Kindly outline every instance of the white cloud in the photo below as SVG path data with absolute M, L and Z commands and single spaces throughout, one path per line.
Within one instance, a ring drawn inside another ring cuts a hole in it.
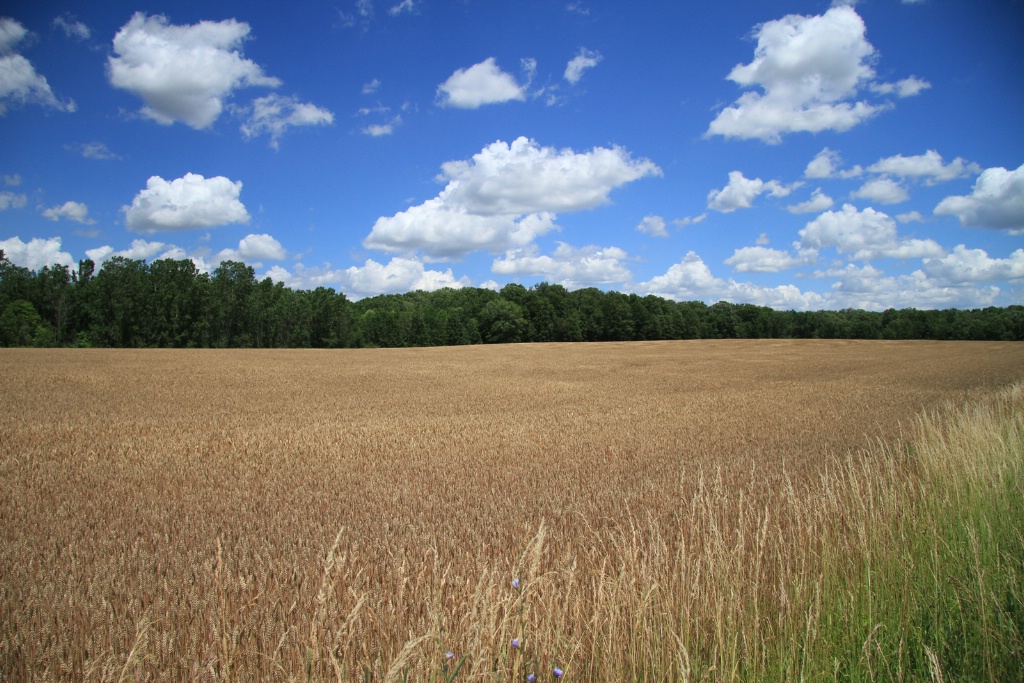
M 88 217 L 88 208 L 86 204 L 73 201 L 68 201 L 63 204 L 46 209 L 41 214 L 49 220 L 56 221 L 62 218 L 74 221 L 83 224 L 93 224 L 96 222 Z
M 775 197 L 783 197 L 788 195 L 801 183 L 785 186 L 775 180 L 764 182 L 760 178 L 746 179 L 741 171 L 731 171 L 728 175 L 729 181 L 726 187 L 720 190 L 713 190 L 709 192 L 707 199 L 708 208 L 725 213 L 729 213 L 741 208 L 751 208 L 754 199 L 760 195 L 767 193 Z
M 328 125 L 334 122 L 334 114 L 328 110 L 309 103 L 302 103 L 295 98 L 271 94 L 267 96 L 255 99 L 252 104 L 250 117 L 240 128 L 246 139 L 269 133 L 271 148 L 278 149 L 279 139 L 288 127 L 303 126 Z
M 379 137 L 393 134 L 395 127 L 402 124 L 402 120 L 401 116 L 396 116 L 388 122 L 383 124 L 373 124 L 362 128 L 363 134 L 373 137 Z
M 869 207 L 860 212 L 851 204 L 845 204 L 840 211 L 827 211 L 809 223 L 799 232 L 800 240 L 796 246 L 802 250 L 817 250 L 832 247 L 856 260 L 869 260 L 877 258 L 922 258 L 945 255 L 942 247 L 933 240 L 902 239 L 898 236 L 896 222 L 888 215 Z
M 912 307 L 926 309 L 957 307 L 967 308 L 993 305 L 999 293 L 998 286 L 977 287 L 949 284 L 933 278 L 920 269 L 906 275 L 890 276 L 868 263 L 861 267 L 850 264 L 840 271 L 829 272 L 827 276 L 838 278 L 828 295 L 829 309 L 856 308 L 866 310 L 880 310 Z
M 840 171 L 839 166 L 843 163 L 839 153 L 826 147 L 809 162 L 804 172 L 804 177 L 817 179 L 837 177 L 842 178 L 848 178 L 855 177 L 861 174 L 862 170 L 860 166 L 856 166 L 846 171 Z
M 956 284 L 1005 280 L 1017 280 L 1024 279 L 1024 249 L 1018 249 L 1005 259 L 992 259 L 983 249 L 969 249 L 961 243 L 950 253 L 942 257 L 925 259 L 923 269 L 930 277 L 948 284 Z
M 4 185 L 11 186 L 18 186 L 22 183 L 22 179 L 19 173 L 4 175 L 2 179 Z
M 698 224 L 704 221 L 707 217 L 707 212 L 694 216 L 689 216 L 679 219 L 673 219 L 672 223 L 677 226 L 681 227 L 685 227 Z
M 382 82 L 378 79 L 374 79 L 367 83 L 362 87 L 361 92 L 363 94 L 371 94 L 375 93 L 379 88 Z
M 449 106 L 458 108 L 475 109 L 486 104 L 500 103 L 512 100 L 525 100 L 525 88 L 517 83 L 514 77 L 500 69 L 497 65 L 495 59 L 491 57 L 466 69 L 458 69 L 443 83 L 437 87 L 437 103 L 441 106 Z
M 870 85 L 871 91 L 880 94 L 895 94 L 901 98 L 914 96 L 931 87 L 931 83 L 913 76 L 893 83 L 874 83 Z
M 411 13 L 415 12 L 416 4 L 414 0 L 402 0 L 401 2 L 389 8 L 388 13 L 392 16 L 397 16 L 403 13 Z
M 885 204 L 894 204 L 906 201 L 910 197 L 905 189 L 895 181 L 889 178 L 876 178 L 866 182 L 857 190 L 851 193 L 851 197 L 869 200 Z
M 0 211 L 6 210 L 9 208 L 21 208 L 25 206 L 27 202 L 27 195 L 14 193 L 8 191 L 0 192 Z
M 250 32 L 249 24 L 231 19 L 218 22 L 207 21 L 182 26 L 169 24 L 167 18 L 160 15 L 149 17 L 139 11 L 116 34 L 113 43 L 115 55 L 108 58 L 108 74 L 111 85 L 133 92 L 147 104 L 140 112 L 145 116 L 166 126 L 178 120 L 196 129 L 207 128 L 213 124 L 224 108 L 224 101 L 238 88 L 257 86 L 276 87 L 281 83 L 278 79 L 266 76 L 258 65 L 242 56 L 241 47 Z
M 63 31 L 68 38 L 75 38 L 81 40 L 88 40 L 91 36 L 91 31 L 85 24 L 75 19 L 72 15 L 66 13 L 57 17 L 53 21 L 53 25 Z
M 795 132 L 844 131 L 879 113 L 886 105 L 873 105 L 866 101 L 852 101 L 861 88 L 871 83 L 875 73 L 871 65 L 877 52 L 866 39 L 864 22 L 851 6 L 841 6 L 830 9 L 822 16 L 791 15 L 759 25 L 754 32 L 758 42 L 752 63 L 737 65 L 727 77 L 742 87 L 763 89 L 763 93 L 753 91 L 747 92 L 720 113 L 710 125 L 707 134 L 741 138 L 757 138 L 770 143 L 779 143 L 782 134 Z
M 79 154 L 85 158 L 100 160 L 121 160 L 120 156 L 114 153 L 103 142 L 90 142 L 72 145 L 65 145 L 65 150 Z
M 1012 232 L 1024 231 L 1024 164 L 1013 171 L 1000 167 L 989 168 L 983 171 L 975 183 L 972 194 L 968 196 L 951 196 L 944 199 L 937 205 L 934 211 L 935 215 L 954 215 L 959 218 L 961 225 L 999 229 L 1008 229 Z
M 560 242 L 551 256 L 538 254 L 535 246 L 531 245 L 525 249 L 508 251 L 502 258 L 495 259 L 492 265 L 492 272 L 503 275 L 539 276 L 571 289 L 601 284 L 621 283 L 631 279 L 631 272 L 622 262 L 629 257 L 625 251 L 616 247 L 601 247 L 590 245 L 579 248 Z
M 495 252 L 524 247 L 537 237 L 555 228 L 555 213 L 593 208 L 607 202 L 610 190 L 648 175 L 661 175 L 660 169 L 648 159 L 634 160 L 623 148 L 597 148 L 584 153 L 538 146 L 536 142 L 521 136 L 510 144 L 499 141 L 487 146 L 471 159 L 444 163 L 439 179 L 447 182 L 445 189 L 436 197 L 392 216 L 379 218 L 363 244 L 367 248 L 396 252 L 422 251 L 429 259 L 457 258 L 477 249 Z
M 659 237 L 669 237 L 666 227 L 666 223 L 663 217 L 655 215 L 648 215 L 643 218 L 640 224 L 635 227 L 640 232 L 649 235 Z
M 266 259 L 273 260 L 280 260 L 286 258 L 286 251 L 278 240 L 267 234 L 250 234 L 239 241 L 238 252 L 245 261 Z
M 510 144 L 498 141 L 488 146 L 470 160 L 453 161 L 442 164 L 442 178 L 450 181 L 447 189 L 453 202 L 481 215 L 521 214 L 545 211 L 556 212 L 590 209 L 608 202 L 610 191 L 629 182 L 651 175 L 660 176 L 662 172 L 652 161 L 645 159 L 635 160 L 621 147 L 598 147 L 583 153 L 540 146 L 534 141 L 520 136 Z
M 466 278 L 456 279 L 450 269 L 445 271 L 427 270 L 422 262 L 414 258 L 394 257 L 385 265 L 371 259 L 366 260 L 363 266 L 358 267 L 354 266 L 342 271 L 334 271 L 333 275 L 340 284 L 345 292 L 355 298 L 392 293 L 401 293 L 418 290 L 431 291 L 446 287 L 458 288 L 470 284 Z
M 755 272 L 760 273 L 777 272 L 794 268 L 812 263 L 817 259 L 817 251 L 810 250 L 794 255 L 786 251 L 760 246 L 737 248 L 731 257 L 725 260 L 726 264 L 732 266 L 735 272 Z
M 146 189 L 140 191 L 133 200 L 131 206 L 122 206 L 129 231 L 151 233 L 162 231 L 177 231 L 213 227 L 231 223 L 247 223 L 251 218 L 239 198 L 242 187 L 241 181 L 233 182 L 221 175 L 207 179 L 201 175 L 188 173 L 183 177 L 169 182 L 158 176 L 149 177 Z
M 587 69 L 595 67 L 602 59 L 602 55 L 599 52 L 581 48 L 579 52 L 573 59 L 569 61 L 564 72 L 564 77 L 570 84 L 576 84 L 582 78 L 583 72 Z
M 807 201 L 785 207 L 789 211 L 796 214 L 811 213 L 818 213 L 831 208 L 834 204 L 833 199 L 824 193 L 820 187 L 813 191 L 811 198 Z
M 941 155 L 936 150 L 930 150 L 921 155 L 911 156 L 897 155 L 885 158 L 868 167 L 869 172 L 915 179 L 922 179 L 928 184 L 933 184 L 980 173 L 983 169 L 977 164 L 958 157 L 948 164 L 944 163 Z
M 896 215 L 896 220 L 902 223 L 917 222 L 921 222 L 924 218 L 922 214 L 916 210 Z
M 805 310 L 827 307 L 825 299 L 815 292 L 801 292 L 795 285 L 784 285 L 773 287 L 764 287 L 715 277 L 699 255 L 691 250 L 679 263 L 672 265 L 664 275 L 657 276 L 646 282 L 639 283 L 635 288 L 638 293 L 651 294 L 678 301 L 696 300 L 709 301 L 728 301 L 736 303 L 750 303 L 782 309 Z
M 0 18 L 0 116 L 5 115 L 9 105 L 35 104 L 56 109 L 60 111 L 73 112 L 77 109 L 73 100 L 61 101 L 53 94 L 46 78 L 37 72 L 29 60 L 16 53 L 15 49 L 29 33 L 18 21 L 8 18 Z
M 73 267 L 78 264 L 68 252 L 61 251 L 61 240 L 59 236 L 46 239 L 33 238 L 28 242 L 23 242 L 19 237 L 15 236 L 5 240 L 0 240 L 0 249 L 13 264 L 36 272 L 44 266 L 61 265 Z

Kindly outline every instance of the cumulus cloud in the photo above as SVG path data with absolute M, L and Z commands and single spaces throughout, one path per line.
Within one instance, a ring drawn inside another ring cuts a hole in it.
M 963 196 L 951 196 L 944 199 L 937 205 L 934 211 L 935 215 L 952 215 L 959 218 L 961 225 L 997 229 L 1007 229 L 1015 233 L 1024 230 L 1024 164 L 1012 171 L 1000 167 L 989 168 L 983 171 L 976 181 L 971 195 Z
M 395 127 L 402 124 L 402 119 L 399 114 L 387 122 L 382 124 L 371 124 L 361 129 L 362 133 L 374 137 L 380 137 L 393 134 Z
M 811 198 L 804 202 L 792 205 L 786 207 L 789 212 L 797 214 L 810 213 L 818 213 L 831 208 L 834 204 L 833 199 L 824 193 L 821 188 L 816 188 L 813 192 Z
M 615 188 L 648 175 L 661 175 L 660 169 L 648 159 L 634 160 L 622 147 L 598 148 L 583 153 L 540 146 L 534 141 L 521 136 L 510 144 L 500 141 L 491 144 L 470 159 L 444 163 L 439 179 L 448 183 L 437 197 L 389 217 L 379 217 L 363 245 L 368 248 L 399 252 L 421 251 L 430 259 L 457 258 L 477 249 L 495 252 L 524 247 L 537 237 L 555 228 L 555 213 L 593 208 L 607 202 L 609 193 Z
M 635 228 L 640 232 L 651 236 L 664 237 L 669 237 L 666 227 L 666 223 L 663 217 L 655 215 L 650 215 L 644 217 L 640 223 Z
M 869 260 L 877 258 L 920 258 L 942 256 L 946 253 L 939 244 L 930 239 L 904 239 L 899 237 L 895 220 L 886 214 L 869 207 L 860 212 L 851 204 L 845 204 L 840 211 L 827 211 L 806 225 L 799 233 L 798 247 L 805 250 L 810 249 L 817 250 L 833 247 L 839 252 L 857 260 Z
M 56 221 L 63 219 L 71 220 L 83 224 L 93 224 L 96 222 L 88 217 L 88 208 L 86 204 L 73 201 L 68 201 L 61 205 L 53 207 L 43 210 L 42 215 L 49 220 Z
M 794 268 L 812 263 L 817 259 L 817 252 L 813 250 L 808 250 L 795 255 L 786 251 L 760 246 L 737 248 L 731 257 L 725 260 L 726 264 L 732 266 L 735 272 L 773 273 Z
M 37 72 L 29 60 L 16 52 L 16 48 L 28 35 L 28 31 L 18 21 L 8 18 L 0 18 L 0 116 L 5 115 L 10 105 L 35 104 L 67 112 L 75 112 L 76 106 L 72 100 L 61 101 L 54 94 L 46 78 Z
M 1018 249 L 1005 259 L 991 258 L 983 249 L 970 249 L 961 243 L 950 253 L 941 257 L 924 259 L 923 271 L 933 278 L 948 284 L 954 284 L 1024 279 L 1024 249 Z
M 152 233 L 163 231 L 178 231 L 219 226 L 231 223 L 247 223 L 251 218 L 239 198 L 242 187 L 241 181 L 233 182 L 221 175 L 207 179 L 197 174 L 188 173 L 183 177 L 168 182 L 157 175 L 149 178 L 146 189 L 140 191 L 133 200 L 131 206 L 122 206 L 128 229 L 135 232 Z
M 255 99 L 250 107 L 245 110 L 250 113 L 248 119 L 240 128 L 246 139 L 266 134 L 270 136 L 270 146 L 278 150 L 280 138 L 289 127 L 304 126 L 329 125 L 334 122 L 334 114 L 328 110 L 309 103 L 303 103 L 292 97 L 271 94 L 267 96 Z
M 909 197 L 907 191 L 897 182 L 889 178 L 876 178 L 866 182 L 857 190 L 852 193 L 850 197 L 870 200 L 884 204 L 894 204 L 906 201 Z
M 938 308 L 961 307 L 967 308 L 993 305 L 999 293 L 998 287 L 993 286 L 977 287 L 968 285 L 952 284 L 937 280 L 921 270 L 898 276 L 888 276 L 881 270 L 869 264 L 861 266 L 850 264 L 839 271 L 830 271 L 825 275 L 836 279 L 827 297 L 830 308 L 856 308 L 866 310 L 880 310 L 912 307 L 930 309 Z
M 443 83 L 437 87 L 437 102 L 440 106 L 470 109 L 476 109 L 483 105 L 506 102 L 513 100 L 525 101 L 525 87 L 520 85 L 513 76 L 503 71 L 497 66 L 495 58 L 491 57 L 466 69 L 458 69 Z
M 165 126 L 180 121 L 196 129 L 203 129 L 212 125 L 223 110 L 225 101 L 236 89 L 255 86 L 275 87 L 281 84 L 278 79 L 266 76 L 260 66 L 242 56 L 241 46 L 251 30 L 248 24 L 231 19 L 218 22 L 202 21 L 193 25 L 171 25 L 163 15 L 148 17 L 139 11 L 116 34 L 113 43 L 115 55 L 108 58 L 107 69 L 111 85 L 133 92 L 145 102 L 141 114 Z
M 923 154 L 914 156 L 897 155 L 881 159 L 866 169 L 872 173 L 896 176 L 923 181 L 930 185 L 980 173 L 982 169 L 979 165 L 959 157 L 948 163 L 944 163 L 942 156 L 936 150 L 930 150 Z
M 423 263 L 417 259 L 405 257 L 394 257 L 385 265 L 371 259 L 366 260 L 363 266 L 354 266 L 342 271 L 335 271 L 333 276 L 345 292 L 355 299 L 381 294 L 400 293 L 419 290 L 432 291 L 446 287 L 457 288 L 469 285 L 468 279 L 456 279 L 451 270 L 442 271 L 426 269 Z
M 590 245 L 579 248 L 560 242 L 552 255 L 540 255 L 533 244 L 524 249 L 507 251 L 503 258 L 495 259 L 492 265 L 492 272 L 503 275 L 541 276 L 549 281 L 571 288 L 625 282 L 631 278 L 631 273 L 623 262 L 629 257 L 625 251 L 616 247 L 601 247 Z
M 285 258 L 286 252 L 280 242 L 268 234 L 250 234 L 239 241 L 238 252 L 244 260 L 280 260 Z
M 803 174 L 807 178 L 819 179 L 836 177 L 843 178 L 849 178 L 859 176 L 863 171 L 859 165 L 845 171 L 838 170 L 843 162 L 839 153 L 826 147 L 809 162 Z
M 707 204 L 708 208 L 725 213 L 733 212 L 738 209 L 751 207 L 754 200 L 759 196 L 766 193 L 774 197 L 783 197 L 788 195 L 801 183 L 785 186 L 775 180 L 764 182 L 760 178 L 746 179 L 741 171 L 733 171 L 728 174 L 729 182 L 723 189 L 710 191 L 707 198 Z
M 13 264 L 36 272 L 44 266 L 61 265 L 73 267 L 77 264 L 69 253 L 61 250 L 61 237 L 54 237 L 45 239 L 33 238 L 26 243 L 21 240 L 18 235 L 4 240 L 0 240 L 0 249 Z
M 569 61 L 564 72 L 564 78 L 571 84 L 575 85 L 582 77 L 585 70 L 595 67 L 602 59 L 602 55 L 599 52 L 581 48 L 579 52 L 573 59 Z
M 634 287 L 639 294 L 651 294 L 678 301 L 698 300 L 707 301 L 728 301 L 736 303 L 750 303 L 782 309 L 803 310 L 822 308 L 826 307 L 826 299 L 814 292 L 802 292 L 795 285 L 782 285 L 774 287 L 764 287 L 753 284 L 715 277 L 708 266 L 697 253 L 690 251 L 680 262 L 673 265 L 664 273 Z
M 762 24 L 753 31 L 757 42 L 753 62 L 737 65 L 727 77 L 743 88 L 759 88 L 745 93 L 716 117 L 709 126 L 707 134 L 741 138 L 757 138 L 769 143 L 779 143 L 783 134 L 797 132 L 846 131 L 883 110 L 887 105 L 876 105 L 865 100 L 855 101 L 859 91 L 873 82 L 875 72 L 871 65 L 878 55 L 866 38 L 864 22 L 851 6 L 838 6 L 819 16 L 789 15 L 781 19 Z
M 7 191 L 0 192 L 0 211 L 6 210 L 9 208 L 21 208 L 25 206 L 27 202 L 27 198 L 25 194 L 20 194 Z

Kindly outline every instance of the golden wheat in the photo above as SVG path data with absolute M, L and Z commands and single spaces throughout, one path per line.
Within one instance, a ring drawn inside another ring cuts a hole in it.
M 396 680 L 456 671 L 462 680 L 521 680 L 526 673 L 560 667 L 577 680 L 599 680 L 608 672 L 674 671 L 682 680 L 694 674 L 694 660 L 713 662 L 713 679 L 729 680 L 741 654 L 777 641 L 782 651 L 757 656 L 799 658 L 799 643 L 815 639 L 813 610 L 828 549 L 871 531 L 839 518 L 851 490 L 866 507 L 899 505 L 876 490 L 854 461 L 833 472 L 845 454 L 880 441 L 892 443 L 922 410 L 980 395 L 1020 378 L 1024 346 L 1011 343 L 697 341 L 333 351 L 4 350 L 0 419 L 0 674 L 14 680 Z

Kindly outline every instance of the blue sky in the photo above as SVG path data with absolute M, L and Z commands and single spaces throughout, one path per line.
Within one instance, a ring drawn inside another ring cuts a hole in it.
M 690 300 L 748 302 L 784 309 L 971 308 L 1024 302 L 1024 3 L 1019 0 L 926 0 L 661 2 L 425 0 L 339 0 L 335 2 L 15 2 L 0 10 L 0 246 L 13 262 L 33 269 L 88 258 L 192 258 L 204 272 L 231 258 L 293 288 L 332 287 L 354 298 L 419 289 L 549 282 Z

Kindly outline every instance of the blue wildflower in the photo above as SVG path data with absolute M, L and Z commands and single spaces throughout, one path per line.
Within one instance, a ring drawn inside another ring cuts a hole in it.
M 558 679 L 560 679 L 563 675 L 564 674 L 563 670 L 557 667 L 554 667 L 553 672 L 554 677 Z
M 518 589 L 520 584 L 520 580 L 518 578 L 514 578 L 511 584 L 513 589 Z
M 513 638 L 511 642 L 512 647 L 516 649 L 520 649 L 520 639 L 518 638 Z

